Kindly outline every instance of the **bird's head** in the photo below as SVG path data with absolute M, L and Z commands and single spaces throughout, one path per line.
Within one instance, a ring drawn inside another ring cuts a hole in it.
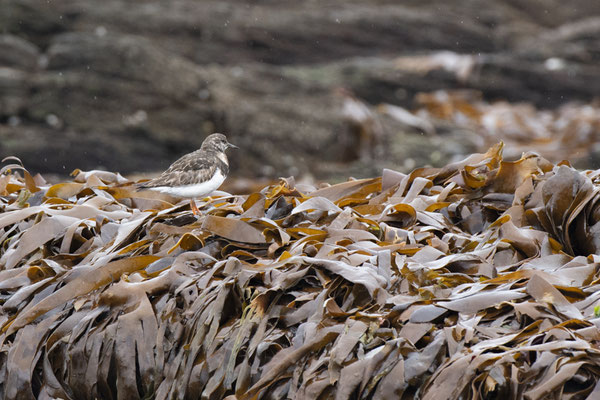
M 205 150 L 209 150 L 221 152 L 225 152 L 229 148 L 238 148 L 238 147 L 228 142 L 226 136 L 220 133 L 215 133 L 208 136 L 203 142 L 201 148 Z

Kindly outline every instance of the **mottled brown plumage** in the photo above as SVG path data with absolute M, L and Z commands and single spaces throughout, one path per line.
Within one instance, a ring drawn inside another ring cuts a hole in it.
M 210 193 L 218 188 L 228 174 L 229 169 L 228 160 L 224 150 L 230 147 L 237 147 L 227 142 L 225 135 L 216 132 L 205 139 L 200 149 L 183 156 L 172 164 L 169 168 L 156 178 L 138 185 L 138 190 L 153 190 L 182 197 L 199 197 Z

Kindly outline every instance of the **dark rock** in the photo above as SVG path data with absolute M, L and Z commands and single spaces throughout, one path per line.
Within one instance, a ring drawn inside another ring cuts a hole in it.
M 0 14 L 0 26 L 3 27 L 3 32 L 13 34 L 23 38 L 35 44 L 43 49 L 47 46 L 48 42 L 56 34 L 65 31 L 69 29 L 69 24 L 72 19 L 74 9 L 72 4 L 66 9 L 60 9 L 58 2 L 53 1 L 21 0 L 3 0 L 1 5 L 2 11 Z
M 556 0 L 466 0 L 461 2 L 410 0 L 402 3 L 380 0 L 368 3 L 336 0 L 319 7 L 313 2 L 217 0 L 197 2 L 191 0 L 128 2 L 122 0 L 47 2 L 31 0 L 3 0 L 0 21 L 4 34 L 0 41 L 0 156 L 18 155 L 32 171 L 62 173 L 78 168 L 87 169 L 100 167 L 127 172 L 162 169 L 179 156 L 198 147 L 208 133 L 224 131 L 242 150 L 232 154 L 232 175 L 252 177 L 306 175 L 324 179 L 378 175 L 382 167 L 409 169 L 413 166 L 446 164 L 450 158 L 476 150 L 478 139 L 473 133 L 451 127 L 437 129 L 437 136 L 380 114 L 377 107 L 381 102 L 412 108 L 416 93 L 447 89 L 475 89 L 487 100 L 527 101 L 548 109 L 573 100 L 587 102 L 599 93 L 598 44 L 600 2 L 573 0 L 566 8 Z M 342 89 L 357 96 L 376 129 L 350 121 L 343 109 Z
M 189 96 L 198 97 L 198 93 L 205 87 L 198 67 L 185 59 L 173 55 L 153 45 L 149 40 L 136 36 L 109 34 L 100 36 L 96 34 L 78 32 L 59 35 L 52 42 L 47 52 L 48 60 L 47 69 L 51 71 L 81 71 L 94 75 L 109 77 L 110 79 L 130 81 L 146 90 L 154 92 L 156 97 L 165 95 L 166 99 L 156 99 L 163 102 L 185 99 Z
M 472 63 L 471 72 L 463 79 L 456 71 L 439 68 L 420 70 L 413 68 L 415 63 L 420 65 L 426 62 L 422 56 L 410 56 L 388 60 L 378 58 L 358 59 L 314 67 L 290 67 L 289 71 L 293 74 L 324 83 L 328 81 L 349 87 L 360 97 L 373 104 L 384 102 L 411 107 L 416 93 L 445 89 L 472 89 L 481 91 L 485 98 L 492 100 L 505 99 L 512 101 L 529 101 L 541 107 L 555 107 L 570 100 L 591 101 L 600 91 L 600 80 L 596 79 L 600 74 L 600 66 L 592 63 L 590 65 L 566 61 L 560 68 L 552 68 L 546 59 L 531 60 L 517 59 L 507 54 L 491 55 L 491 54 L 477 56 L 465 55 L 454 55 L 470 59 Z M 408 60 L 414 57 L 414 62 L 408 67 Z
M 157 169 L 169 164 L 166 159 L 174 156 L 169 151 L 183 152 L 199 147 L 205 135 L 214 128 L 206 124 L 212 112 L 203 96 L 206 91 L 206 84 L 199 68 L 186 60 L 166 53 L 142 38 L 112 35 L 99 38 L 91 34 L 72 33 L 58 36 L 48 49 L 48 65 L 46 70 L 36 75 L 32 82 L 32 93 L 27 100 L 26 116 L 32 121 L 43 124 L 50 118 L 55 119 L 59 129 L 67 128 L 90 138 L 90 143 L 107 156 L 101 165 L 126 171 L 147 168 L 148 159 L 142 158 L 138 148 L 147 144 L 158 149 L 150 153 L 159 157 Z M 82 168 L 93 168 L 98 157 L 89 156 L 83 159 Z M 76 167 L 73 158 L 66 160 L 68 170 Z
M 10 68 L 0 67 L 0 120 L 7 120 L 11 117 L 15 117 L 23 111 L 27 103 L 31 81 L 28 73 L 16 69 Z
M 17 36 L 6 34 L 2 34 L 0 37 L 0 66 L 3 66 L 28 70 L 33 70 L 37 68 L 38 64 L 38 60 L 40 53 L 38 48 L 33 44 Z

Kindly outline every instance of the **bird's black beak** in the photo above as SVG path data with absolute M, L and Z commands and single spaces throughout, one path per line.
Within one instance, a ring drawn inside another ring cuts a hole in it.
M 226 143 L 228 144 L 228 148 L 240 149 L 239 148 L 239 147 L 231 143 Z

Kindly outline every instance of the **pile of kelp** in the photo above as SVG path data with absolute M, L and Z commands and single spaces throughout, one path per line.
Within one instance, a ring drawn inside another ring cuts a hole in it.
M 570 102 L 551 110 L 538 109 L 530 103 L 511 103 L 504 101 L 489 102 L 482 99 L 482 93 L 475 91 L 463 90 L 447 91 L 442 90 L 429 93 L 419 93 L 416 97 L 418 108 L 414 115 L 419 121 L 416 125 L 427 131 L 427 127 L 433 123 L 439 129 L 465 129 L 477 133 L 473 138 L 480 148 L 486 148 L 501 139 L 506 145 L 505 152 L 512 156 L 517 156 L 523 152 L 533 148 L 544 157 L 555 162 L 566 159 L 575 162 L 590 163 L 586 159 L 600 150 L 596 144 L 600 142 L 600 102 L 596 100 L 588 104 Z
M 502 144 L 440 169 L 420 168 L 407 175 L 387 170 L 380 177 L 315 188 L 286 179 L 247 196 L 219 195 L 197 201 L 202 214 L 194 217 L 186 200 L 178 203 L 137 192 L 121 175 L 95 171 L 77 173 L 73 181 L 47 186 L 40 177 L 4 172 L 0 178 L 0 330 L 0 396 L 5 399 L 199 399 L 518 399 L 581 399 L 600 394 L 600 318 L 600 255 L 600 171 L 577 171 L 565 164 L 557 166 L 530 152 L 517 161 L 502 161 Z

